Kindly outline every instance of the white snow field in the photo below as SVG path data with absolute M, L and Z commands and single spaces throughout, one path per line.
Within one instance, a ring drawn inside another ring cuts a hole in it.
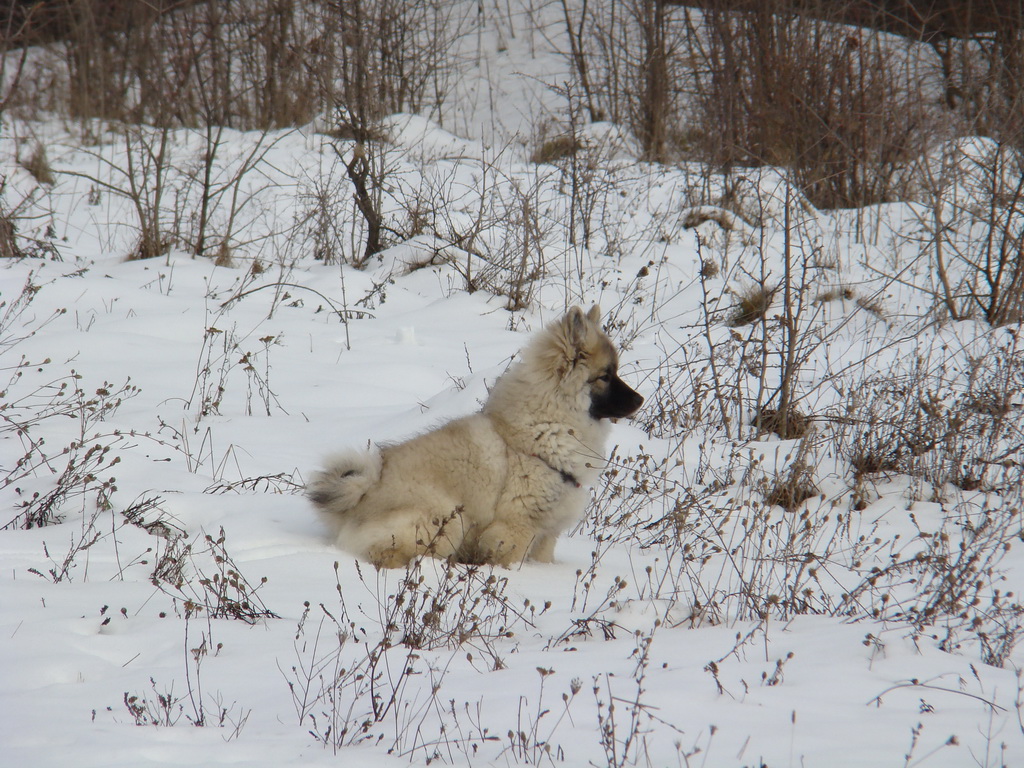
M 834 211 L 814 210 L 779 170 L 746 170 L 730 205 L 719 205 L 725 180 L 705 167 L 642 163 L 626 131 L 606 123 L 589 127 L 586 205 L 574 198 L 568 165 L 530 163 L 525 135 L 557 96 L 543 86 L 566 77 L 567 65 L 540 36 L 519 35 L 499 45 L 484 37 L 487 66 L 463 77 L 447 126 L 411 113 L 388 117 L 378 155 L 390 246 L 357 269 L 364 229 L 343 167 L 355 146 L 310 127 L 266 132 L 224 132 L 213 171 L 225 188 L 210 219 L 229 259 L 194 258 L 178 244 L 157 259 L 129 260 L 141 230 L 129 183 L 159 130 L 4 117 L 0 142 L 3 211 L 14 216 L 23 255 L 0 262 L 0 757 L 3 766 L 210 766 L 593 765 L 826 767 L 1024 765 L 1020 632 L 1022 351 L 1019 327 L 946 320 L 936 311 L 937 279 L 922 231 L 931 214 L 923 202 Z M 504 569 L 427 561 L 380 573 L 329 542 L 302 490 L 304 481 L 332 451 L 401 439 L 478 408 L 528 336 L 575 304 L 598 304 L 621 351 L 623 377 L 648 399 L 637 418 L 614 425 L 609 468 L 581 525 L 558 541 L 555 563 Z M 168 230 L 195 217 L 201 134 L 169 131 L 161 215 Z M 757 403 L 770 408 L 785 369 L 808 429 L 789 440 L 756 428 Z M 737 325 L 733 308 L 755 285 L 781 285 L 762 320 Z M 43 185 L 20 162 L 35 143 L 44 145 L 56 180 Z M 936 159 L 982 157 L 991 147 L 982 139 L 936 149 Z M 962 173 L 949 180 L 949 196 L 985 196 Z M 934 438 L 910 456 L 895 441 L 913 431 Z M 1001 397 L 995 417 L 980 402 Z

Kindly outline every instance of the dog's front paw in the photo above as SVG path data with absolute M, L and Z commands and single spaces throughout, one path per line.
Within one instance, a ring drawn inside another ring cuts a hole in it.
M 476 548 L 480 562 L 510 567 L 521 564 L 525 559 L 533 542 L 532 533 L 521 526 L 512 525 L 501 523 L 494 523 L 480 535 Z
M 534 543 L 530 551 L 530 559 L 542 563 L 554 563 L 554 552 L 557 536 L 553 535 L 541 535 Z
M 368 548 L 366 555 L 367 559 L 378 569 L 388 569 L 405 567 L 413 558 L 415 554 L 397 546 L 392 545 L 388 546 L 379 546 L 375 545 Z

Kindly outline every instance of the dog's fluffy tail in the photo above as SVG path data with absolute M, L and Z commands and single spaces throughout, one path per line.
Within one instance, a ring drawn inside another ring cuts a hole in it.
M 336 529 L 341 527 L 345 514 L 359 503 L 368 490 L 380 481 L 382 466 L 382 459 L 379 450 L 374 450 L 358 452 L 354 451 L 336 455 L 327 461 L 325 469 L 314 474 L 307 488 L 307 495 L 327 522 Z

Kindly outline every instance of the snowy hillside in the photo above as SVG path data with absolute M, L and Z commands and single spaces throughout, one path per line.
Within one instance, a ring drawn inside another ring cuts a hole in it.
M 203 131 L 4 115 L 0 136 L 0 221 L 15 224 L 17 251 L 0 262 L 0 511 L 0 738 L 6 766 L 315 765 L 990 766 L 1024 764 L 1021 628 L 1024 362 L 1020 325 L 945 313 L 944 285 L 974 285 L 985 239 L 1020 226 L 1012 205 L 1000 230 L 954 212 L 993 210 L 989 169 L 1003 148 L 984 138 L 941 143 L 900 172 L 938 197 L 827 211 L 816 208 L 782 170 L 766 167 L 717 172 L 699 163 L 647 163 L 628 129 L 604 121 L 577 127 L 575 152 L 538 163 L 528 133 L 558 108 L 554 89 L 569 71 L 559 38 L 522 25 L 514 36 L 494 28 L 464 44 L 485 53 L 461 75 L 445 115 L 397 113 L 382 120 L 370 148 L 331 132 L 331 114 L 296 129 Z M 621 352 L 621 376 L 647 398 L 637 418 L 614 424 L 610 462 L 584 520 L 557 544 L 555 563 L 506 568 L 425 561 L 382 572 L 330 544 L 302 489 L 329 453 L 404 438 L 478 408 L 528 337 L 574 305 L 598 305 Z M 353 200 L 352 162 L 364 151 L 388 247 L 365 256 L 366 220 Z M 43 146 L 51 180 L 27 160 Z M 949 224 L 943 252 L 930 234 Z M 205 237 L 207 256 L 189 253 Z

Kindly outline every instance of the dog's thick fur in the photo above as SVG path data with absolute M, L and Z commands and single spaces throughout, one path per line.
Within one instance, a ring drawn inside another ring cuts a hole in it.
M 578 306 L 536 336 L 522 352 L 522 357 L 495 384 L 481 412 L 451 422 L 408 441 L 367 452 L 339 455 L 313 477 L 307 493 L 331 528 L 338 545 L 382 567 L 401 567 L 420 553 L 472 563 L 516 564 L 527 558 L 552 562 L 556 537 L 581 517 L 588 499 L 586 487 L 597 478 L 604 463 L 607 419 L 630 416 L 644 400 L 617 376 L 617 352 L 599 325 L 600 309 L 595 305 L 586 315 Z

